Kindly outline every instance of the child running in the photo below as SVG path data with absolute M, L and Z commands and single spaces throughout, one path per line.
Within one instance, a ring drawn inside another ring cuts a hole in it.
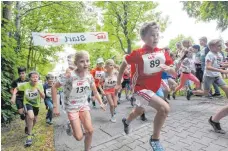
M 65 108 L 67 112 L 73 132 L 73 135 L 77 141 L 81 141 L 83 137 L 83 133 L 81 125 L 82 124 L 85 131 L 85 139 L 84 143 L 85 147 L 85 151 L 89 151 L 91 146 L 92 141 L 93 129 L 90 113 L 90 109 L 89 104 L 87 100 L 88 95 L 88 91 L 92 90 L 102 109 L 105 110 L 105 106 L 102 102 L 101 98 L 97 91 L 92 75 L 90 74 L 88 70 L 90 63 L 89 56 L 88 52 L 84 51 L 79 51 L 81 52 L 76 52 L 75 56 L 74 63 L 77 67 L 78 68 L 74 70 L 69 73 L 67 73 L 60 79 L 56 82 L 52 88 L 52 95 L 54 107 L 54 113 L 57 117 L 60 114 L 58 109 L 57 96 L 57 88 L 61 86 L 64 86 L 64 100 Z
M 187 51 L 185 51 L 184 55 L 181 59 L 180 61 L 181 63 L 180 69 L 181 73 L 180 80 L 180 84 L 176 87 L 174 92 L 173 93 L 174 98 L 175 98 L 176 92 L 180 90 L 185 84 L 186 81 L 189 80 L 193 81 L 195 84 L 197 89 L 201 88 L 200 87 L 200 81 L 191 73 L 193 69 L 192 70 L 194 63 L 192 59 L 192 55 L 193 49 L 192 47 L 189 47 Z M 188 96 L 187 99 L 189 100 Z
M 132 84 L 134 88 L 134 96 L 136 99 L 136 107 L 130 114 L 127 118 L 123 118 L 122 121 L 124 125 L 124 130 L 127 135 L 130 129 L 129 128 L 131 122 L 136 118 L 144 112 L 144 106 L 148 105 L 156 109 L 157 111 L 156 115 L 154 119 L 154 125 L 153 134 L 150 138 L 150 144 L 154 151 L 162 151 L 164 150 L 159 140 L 160 136 L 160 132 L 163 125 L 170 109 L 168 104 L 155 94 L 159 88 L 161 83 L 161 75 L 163 70 L 172 74 L 175 74 L 175 72 L 172 68 L 167 65 L 171 65 L 171 59 L 168 55 L 163 53 L 157 46 L 159 39 L 159 25 L 155 22 L 148 22 L 143 25 L 140 30 L 140 35 L 145 44 L 142 48 L 140 48 L 125 56 L 125 58 L 120 68 L 116 89 L 118 89 L 122 86 L 120 86 L 123 73 L 128 64 L 135 65 L 135 72 L 132 79 Z
M 22 85 L 21 85 L 14 89 L 12 98 L 11 99 L 12 102 L 15 102 L 17 92 L 22 91 L 24 91 L 24 109 L 26 114 L 28 130 L 28 134 L 27 139 L 25 143 L 26 148 L 27 147 L 32 145 L 32 130 L 36 123 L 39 111 L 40 101 L 41 97 L 43 100 L 45 97 L 45 96 L 42 84 L 40 83 L 39 82 L 39 76 L 38 72 L 34 71 L 33 71 L 28 74 L 30 81 Z
M 54 123 L 52 122 L 53 108 L 53 104 L 51 92 L 51 88 L 53 84 L 54 80 L 54 76 L 50 74 L 49 73 L 46 77 L 47 83 L 46 83 L 43 85 L 45 96 L 44 100 L 46 105 L 47 105 L 48 111 L 46 117 L 46 123 L 50 125 Z
M 222 44 L 221 40 L 217 39 L 213 39 L 215 40 L 211 40 L 208 45 L 210 50 L 207 55 L 205 59 L 205 71 L 203 79 L 204 82 L 203 85 L 204 90 L 188 91 L 187 96 L 188 100 L 193 94 L 196 95 L 205 95 L 205 96 L 209 93 L 211 85 L 214 83 L 216 83 L 226 94 L 227 97 L 228 95 L 228 87 L 223 79 L 222 80 L 221 73 L 228 73 L 228 70 L 223 70 L 224 67 L 228 67 L 226 63 L 223 63 L 223 57 L 221 53 L 220 52 L 222 48 Z
M 115 114 L 115 110 L 117 106 L 117 95 L 115 93 L 115 87 L 117 83 L 117 79 L 118 73 L 114 68 L 115 63 L 114 62 L 112 59 L 108 59 L 105 63 L 105 68 L 106 70 L 104 74 L 101 78 L 100 82 L 103 83 L 103 90 L 100 84 L 99 87 L 101 91 L 102 95 L 105 95 L 109 103 L 110 107 L 111 118 L 110 121 L 115 123 L 116 121 Z

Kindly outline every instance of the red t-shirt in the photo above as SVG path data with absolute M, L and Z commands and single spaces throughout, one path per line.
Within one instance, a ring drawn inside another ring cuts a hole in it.
M 131 71 L 132 85 L 134 88 L 134 92 L 144 89 L 152 90 L 154 92 L 158 92 L 156 91 L 160 88 L 161 80 L 161 76 L 162 72 L 160 67 L 159 69 L 159 65 L 162 64 L 171 65 L 173 62 L 171 58 L 168 54 L 169 53 L 165 53 L 158 48 L 154 48 L 154 50 L 153 51 L 151 47 L 145 45 L 143 48 L 140 48 L 134 51 L 130 54 L 125 56 L 125 59 L 128 64 L 131 64 Z
M 96 87 L 98 87 L 100 83 L 100 80 L 104 73 L 105 69 L 104 68 L 100 68 L 96 67 L 96 68 L 91 70 L 90 72 L 94 78 L 95 79 L 95 83 Z

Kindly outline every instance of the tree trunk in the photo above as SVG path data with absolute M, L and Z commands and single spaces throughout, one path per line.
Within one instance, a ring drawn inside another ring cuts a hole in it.
M 29 72 L 30 68 L 30 60 L 32 48 L 32 40 L 33 38 L 32 37 L 30 38 L 29 51 L 27 59 L 27 69 Z
M 128 47 L 127 52 L 129 55 L 131 52 L 131 41 L 128 37 L 127 39 L 127 43 Z
M 20 31 L 21 19 L 20 15 L 21 11 L 21 3 L 22 2 L 18 1 L 16 3 L 16 9 L 17 11 L 15 21 L 16 30 L 15 34 L 15 38 L 17 42 L 17 47 L 15 49 L 16 52 L 20 51 Z
M 2 10 L 2 14 L 4 15 L 2 15 L 4 19 L 8 20 L 6 21 L 4 20 L 3 19 L 1 25 L 3 29 L 7 23 L 7 21 L 9 21 L 10 21 L 12 16 L 12 12 L 11 8 L 13 3 L 13 1 L 3 1 L 4 6 L 5 5 Z M 9 32 L 8 35 L 9 36 L 10 36 Z

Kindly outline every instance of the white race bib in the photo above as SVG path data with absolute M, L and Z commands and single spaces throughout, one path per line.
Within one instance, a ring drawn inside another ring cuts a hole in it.
M 104 71 L 96 71 L 95 74 L 95 79 L 102 79 L 100 78 L 104 75 Z
M 74 106 L 80 106 L 89 102 L 87 102 L 88 93 L 87 93 L 89 90 L 90 86 L 88 81 L 86 80 L 74 80 L 72 83 L 72 89 L 69 100 L 69 103 Z
M 105 78 L 104 88 L 107 88 L 105 89 L 110 88 L 114 88 L 117 83 L 117 77 L 115 76 L 111 77 L 109 77 Z
M 166 59 L 165 58 L 164 53 L 160 52 L 155 52 L 157 53 L 151 53 L 142 55 L 142 57 L 144 65 L 143 64 L 144 68 L 144 73 L 147 74 L 151 74 L 156 73 L 161 71 L 160 64 L 165 64 Z
M 29 100 L 33 100 L 38 98 L 38 91 L 36 90 L 26 90 L 25 93 L 27 99 Z
M 17 83 L 17 87 L 18 87 L 26 83 L 27 82 L 23 82 L 21 83 Z
M 51 92 L 51 88 L 47 88 L 49 89 L 46 89 L 46 93 L 47 97 L 52 97 Z

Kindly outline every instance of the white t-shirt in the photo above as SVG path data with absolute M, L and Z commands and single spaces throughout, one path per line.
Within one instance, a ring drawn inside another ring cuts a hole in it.
M 205 65 L 206 65 L 207 60 L 208 61 L 212 62 L 212 67 L 217 68 L 219 68 L 221 63 L 222 61 L 223 63 L 223 58 L 222 54 L 218 52 L 219 53 L 215 53 L 210 51 L 206 56 L 205 61 Z M 205 67 L 205 71 L 204 75 L 207 76 L 212 77 L 216 77 L 220 76 L 220 72 L 207 70 L 206 67 L 206 66 Z
M 117 83 L 118 72 L 117 71 L 113 71 L 112 75 L 109 76 L 106 72 L 104 73 L 101 79 L 102 79 L 103 82 L 104 80 L 103 89 L 105 90 L 110 89 L 115 87 Z
M 68 78 L 64 76 L 63 76 L 57 81 L 64 87 L 63 91 L 64 95 L 64 100 L 65 108 L 67 112 L 71 112 L 73 110 L 79 110 L 83 107 L 89 106 L 89 104 L 87 100 L 88 96 L 88 94 L 92 85 L 93 83 L 94 85 L 94 80 L 91 74 L 89 73 L 84 77 L 82 78 L 78 76 L 75 72 L 76 71 L 72 71 L 71 74 L 72 75 Z

